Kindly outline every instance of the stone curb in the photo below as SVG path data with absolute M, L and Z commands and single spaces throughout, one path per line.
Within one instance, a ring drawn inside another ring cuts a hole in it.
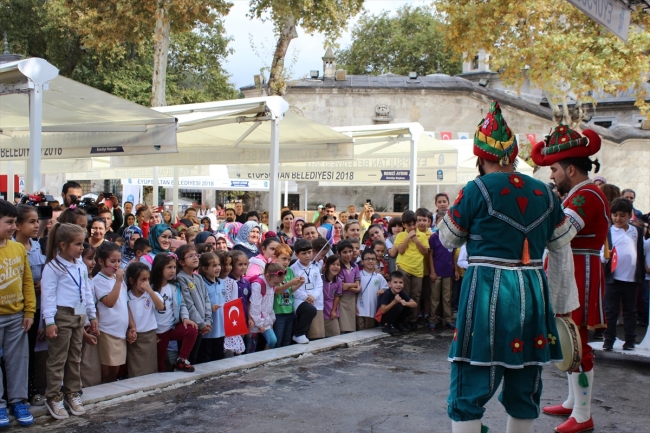
M 257 367 L 268 363 L 290 358 L 296 358 L 304 354 L 313 354 L 340 348 L 352 347 L 364 343 L 388 337 L 390 335 L 381 332 L 381 328 L 375 328 L 309 342 L 305 345 L 295 344 L 290 346 L 248 354 L 197 365 L 194 373 L 180 372 L 156 373 L 106 384 L 84 388 L 82 398 L 84 405 L 88 405 L 101 403 L 127 396 L 134 398 L 144 397 L 148 391 L 164 390 L 164 388 L 184 386 L 205 378 Z M 34 418 L 50 414 L 45 406 L 31 406 L 30 410 Z M 137 392 L 142 395 L 136 397 Z

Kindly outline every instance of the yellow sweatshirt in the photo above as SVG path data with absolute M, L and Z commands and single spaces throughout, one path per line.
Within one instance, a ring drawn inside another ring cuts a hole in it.
M 34 285 L 26 251 L 23 245 L 17 242 L 11 240 L 7 240 L 5 245 L 0 247 L 0 315 L 9 315 L 24 312 L 24 318 L 34 318 L 36 310 L 36 299 Z

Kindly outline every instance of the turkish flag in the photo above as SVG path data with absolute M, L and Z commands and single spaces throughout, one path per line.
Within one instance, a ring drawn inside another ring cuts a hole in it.
M 245 315 L 241 297 L 224 304 L 224 321 L 225 337 L 231 337 L 248 334 L 249 330 L 247 324 L 247 319 Z
M 536 138 L 536 134 L 526 134 L 526 136 L 530 143 L 534 145 L 535 144 L 537 144 Z
M 452 132 L 440 132 L 441 138 L 441 140 L 452 140 Z
M 618 255 L 616 249 L 616 247 L 614 247 L 611 252 L 611 270 L 612 274 L 617 268 L 618 264 Z

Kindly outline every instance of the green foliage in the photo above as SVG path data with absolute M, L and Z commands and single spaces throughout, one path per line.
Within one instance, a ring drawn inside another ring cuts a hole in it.
M 63 75 L 104 91 L 149 107 L 151 94 L 151 80 L 153 68 L 153 42 L 150 38 L 140 43 L 125 42 L 115 45 L 112 50 L 99 51 L 81 45 L 81 39 L 68 19 L 69 12 L 61 0 L 0 0 L 0 28 L 7 31 L 11 51 L 29 57 L 42 57 L 58 67 Z M 228 48 L 229 39 L 225 34 L 222 21 L 216 16 L 206 24 L 196 23 L 194 30 L 172 34 L 167 76 L 167 100 L 170 105 L 239 98 L 239 93 L 229 81 L 228 76 L 221 65 L 232 50 Z
M 396 74 L 405 75 L 414 70 L 420 75 L 434 74 L 439 68 L 443 73 L 454 75 L 461 72 L 461 57 L 447 46 L 445 42 L 446 24 L 428 7 L 413 7 L 408 5 L 399 9 L 394 16 L 386 10 L 377 15 L 367 15 L 361 18 L 352 31 L 352 44 L 347 48 L 337 52 L 338 63 L 351 74 L 364 75 L 376 75 L 390 72 Z

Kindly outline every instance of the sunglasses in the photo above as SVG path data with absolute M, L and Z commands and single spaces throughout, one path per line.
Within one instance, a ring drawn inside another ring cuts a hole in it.
M 286 275 L 286 271 L 284 270 L 279 270 L 275 272 L 269 272 L 268 275 L 273 276 L 275 275 L 279 277 L 284 277 Z

